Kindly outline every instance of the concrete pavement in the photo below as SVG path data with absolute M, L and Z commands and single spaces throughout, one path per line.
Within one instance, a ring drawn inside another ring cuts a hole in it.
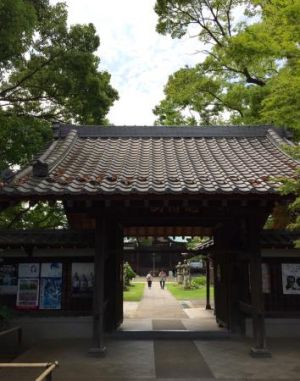
M 105 358 L 96 358 L 88 355 L 90 339 L 45 340 L 19 356 L 15 362 L 45 362 L 58 360 L 60 364 L 59 368 L 54 372 L 53 381 L 183 381 L 210 381 L 214 380 L 225 381 L 240 381 L 250 380 L 255 381 L 300 380 L 300 340 L 273 339 L 268 341 L 269 347 L 273 354 L 272 358 L 264 359 L 256 359 L 249 356 L 251 341 L 247 339 L 214 340 L 115 340 L 108 338 L 106 343 L 108 350 Z M 217 328 L 212 311 L 205 311 L 203 307 L 199 306 L 195 308 L 192 302 L 179 303 L 167 290 L 161 290 L 155 282 L 151 290 L 146 289 L 144 299 L 133 308 L 128 308 L 132 317 L 125 319 L 122 329 L 129 329 L 136 330 L 140 328 L 145 330 L 174 329 L 183 331 L 191 329 L 199 329 L 199 324 L 202 329 Z M 0 370 L 0 381 L 33 381 L 40 372 L 35 370 Z

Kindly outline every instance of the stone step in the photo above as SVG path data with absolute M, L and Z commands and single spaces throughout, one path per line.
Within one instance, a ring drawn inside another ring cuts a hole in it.
M 174 340 L 224 340 L 238 338 L 241 336 L 225 331 L 198 331 L 176 330 L 153 330 L 149 331 L 135 330 L 130 330 L 126 331 L 117 331 L 107 334 L 107 338 L 122 340 Z

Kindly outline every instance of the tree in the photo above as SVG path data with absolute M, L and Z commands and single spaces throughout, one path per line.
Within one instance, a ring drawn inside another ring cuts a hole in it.
M 299 68 L 299 43 L 300 3 L 292 0 L 251 0 L 157 0 L 155 10 L 158 16 L 157 31 L 163 34 L 169 34 L 174 38 L 180 38 L 187 34 L 192 34 L 198 38 L 206 58 L 194 67 L 185 67 L 170 76 L 164 91 L 166 96 L 154 110 L 160 124 L 181 124 L 181 121 L 199 124 L 211 124 L 229 122 L 236 124 L 276 123 L 281 126 L 288 126 L 296 130 L 299 128 L 299 120 L 300 98 L 294 95 L 300 93 Z M 243 9 L 243 21 L 238 21 L 236 15 L 241 13 Z
M 58 228 L 63 228 L 67 227 L 67 220 L 65 214 L 64 209 L 62 204 L 58 202 L 50 206 L 46 203 L 40 202 L 33 206 L 28 203 L 21 203 L 15 206 L 9 207 L 5 212 L 0 214 L 0 229 L 35 229 L 46 228 L 50 229 L 60 227 Z
M 110 76 L 108 72 L 99 70 L 100 60 L 96 54 L 100 41 L 93 24 L 67 26 L 67 10 L 64 2 L 52 6 L 48 0 L 0 0 L 0 147 L 0 174 L 5 168 L 26 165 L 52 137 L 51 123 L 59 121 L 87 124 L 108 124 L 106 116 L 113 103 L 119 96 L 110 84 Z M 65 220 L 61 206 L 49 208 L 47 204 L 40 204 L 34 208 L 29 208 L 27 204 L 15 206 L 1 215 L 0 226 L 7 227 L 43 227 L 64 226 Z
M 300 231 L 300 166 L 296 171 L 294 178 L 282 178 L 282 185 L 281 190 L 282 194 L 287 195 L 294 194 L 294 201 L 289 204 L 289 209 L 292 220 L 288 226 L 291 230 L 295 230 Z M 300 146 L 298 145 L 296 146 L 287 148 L 287 152 L 295 158 L 295 159 L 300 160 Z M 300 248 L 300 238 L 295 243 L 297 248 Z
M 109 73 L 99 70 L 100 59 L 94 54 L 99 46 L 99 38 L 96 34 L 95 28 L 92 24 L 67 26 L 67 13 L 65 4 L 61 3 L 50 5 L 48 0 L 0 0 L 0 115 L 1 127 L 0 138 L 1 146 L 5 148 L 0 158 L 0 169 L 16 164 L 23 164 L 29 160 L 51 136 L 51 122 L 55 121 L 84 123 L 89 124 L 107 124 L 106 116 L 110 107 L 118 97 L 117 92 L 111 87 Z

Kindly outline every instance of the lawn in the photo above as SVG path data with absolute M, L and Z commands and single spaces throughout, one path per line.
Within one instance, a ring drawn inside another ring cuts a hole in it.
M 205 299 L 206 297 L 206 286 L 204 286 L 198 289 L 189 289 L 185 290 L 182 285 L 178 285 L 177 283 L 167 283 L 167 288 L 176 299 L 181 300 L 186 300 Z M 212 285 L 210 288 L 210 294 L 211 300 L 213 300 L 214 294 L 214 289 Z
M 144 293 L 145 283 L 133 283 L 129 286 L 128 290 L 123 292 L 123 297 L 124 301 L 140 301 L 142 298 Z

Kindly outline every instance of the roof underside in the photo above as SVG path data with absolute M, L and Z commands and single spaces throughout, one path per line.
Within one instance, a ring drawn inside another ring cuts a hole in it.
M 38 230 L 0 230 L 0 248 L 38 247 L 51 247 L 55 248 L 60 247 L 73 248 L 90 247 L 94 247 L 95 243 L 95 232 L 88 230 L 75 231 L 73 230 L 49 230 L 42 229 Z M 298 231 L 294 232 L 277 230 L 262 230 L 260 238 L 260 243 L 263 248 L 294 248 L 294 241 L 300 237 L 300 232 Z M 213 240 L 210 240 L 196 247 L 196 250 L 201 251 L 212 248 L 214 244 Z M 178 243 L 176 247 L 184 246 Z M 153 246 L 150 247 L 153 251 Z
M 56 127 L 54 143 L 38 158 L 38 163 L 28 167 L 21 171 L 7 183 L 0 185 L 0 193 L 17 196 L 52 195 L 58 196 L 67 195 L 149 194 L 178 194 L 182 193 L 199 194 L 245 194 L 254 193 L 258 194 L 275 193 L 279 181 L 273 179 L 279 176 L 293 176 L 298 163 L 289 157 L 280 149 L 281 145 L 287 142 L 279 132 L 267 126 L 251 127 L 113 127 L 60 125 Z M 46 174 L 33 175 L 35 166 L 45 164 L 48 170 Z

